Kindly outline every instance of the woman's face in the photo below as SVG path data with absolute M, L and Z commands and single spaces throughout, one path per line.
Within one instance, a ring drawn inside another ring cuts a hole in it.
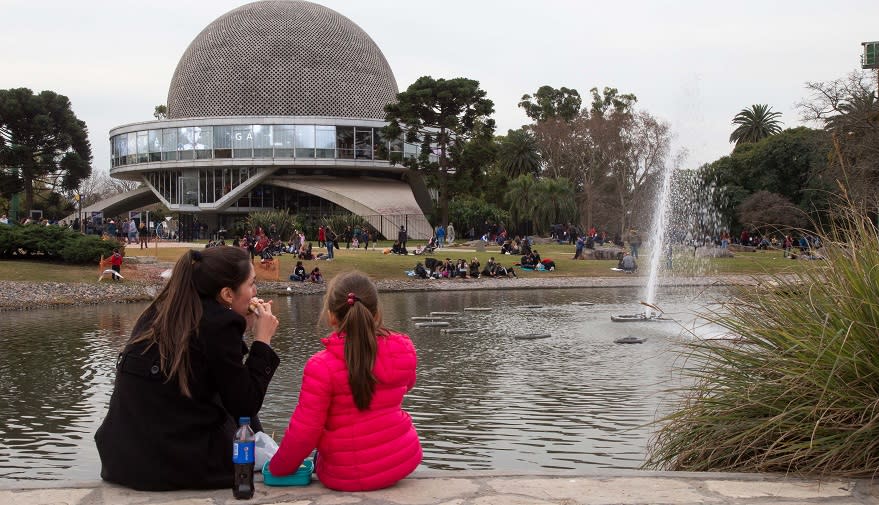
M 237 313 L 246 317 L 248 313 L 248 309 L 251 299 L 255 297 L 257 293 L 255 282 L 255 273 L 252 265 L 251 264 L 248 278 L 234 290 L 230 308 Z

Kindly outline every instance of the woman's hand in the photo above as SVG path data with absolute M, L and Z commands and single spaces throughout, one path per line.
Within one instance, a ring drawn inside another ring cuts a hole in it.
M 279 324 L 279 320 L 272 312 L 272 301 L 264 301 L 261 299 L 254 299 L 254 309 L 247 317 L 248 322 L 247 327 L 252 330 L 254 340 L 270 345 Z

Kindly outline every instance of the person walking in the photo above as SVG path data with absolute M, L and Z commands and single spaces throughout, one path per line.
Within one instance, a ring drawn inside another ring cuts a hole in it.
M 436 234 L 438 246 L 439 248 L 443 248 L 445 243 L 445 230 L 441 224 L 436 227 L 435 235 Z

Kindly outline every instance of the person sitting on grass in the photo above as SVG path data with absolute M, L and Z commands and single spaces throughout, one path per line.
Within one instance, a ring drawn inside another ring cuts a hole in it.
M 426 280 L 429 276 L 427 270 L 421 262 L 417 262 L 414 271 L 415 276 Z
M 478 258 L 474 257 L 469 265 L 469 273 L 471 278 L 478 278 L 480 275 L 480 263 Z
M 627 273 L 632 273 L 636 271 L 638 267 L 636 262 L 634 258 L 631 253 L 627 252 L 620 260 L 618 264 L 618 268 L 623 271 Z
M 497 273 L 497 264 L 494 257 L 490 257 L 490 258 L 482 272 L 482 275 L 488 277 L 495 277 Z
M 323 282 L 323 278 L 321 273 L 319 267 L 315 267 L 311 272 L 309 275 L 309 278 L 312 283 L 321 283 Z
M 457 277 L 464 279 L 466 279 L 468 274 L 469 268 L 467 263 L 465 259 L 462 258 L 458 259 L 456 267 L 457 271 Z
M 520 267 L 528 269 L 535 269 L 538 262 L 534 257 L 534 253 L 530 252 L 522 256 L 520 260 Z
M 302 261 L 297 261 L 296 265 L 294 268 L 293 272 L 289 277 L 291 281 L 297 281 L 301 282 L 305 281 L 307 276 L 306 271 L 303 265 Z
M 400 241 L 395 241 L 391 249 L 391 253 L 393 254 L 402 255 L 406 255 L 408 254 L 406 248 L 402 245 Z

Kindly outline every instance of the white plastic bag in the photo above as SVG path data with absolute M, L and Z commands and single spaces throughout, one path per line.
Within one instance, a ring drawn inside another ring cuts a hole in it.
M 277 451 L 279 447 L 277 443 L 269 436 L 264 432 L 260 431 L 255 434 L 255 450 L 254 455 L 255 463 L 254 467 L 256 471 L 261 471 L 265 463 L 270 460 Z

